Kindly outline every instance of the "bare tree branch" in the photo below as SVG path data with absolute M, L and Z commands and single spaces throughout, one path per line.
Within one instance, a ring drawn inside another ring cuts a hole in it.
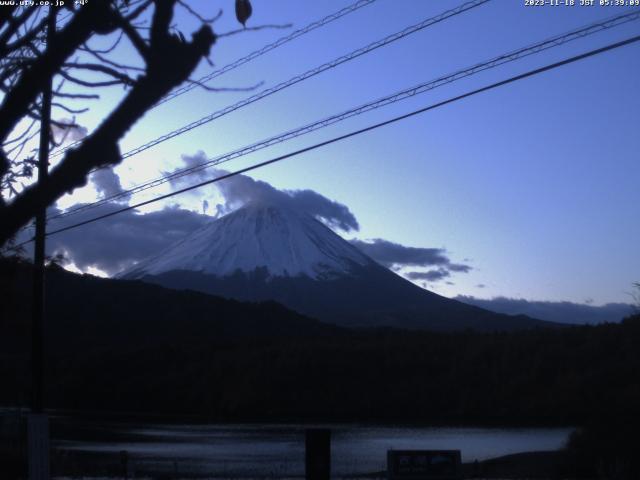
M 157 0 L 152 22 L 150 42 L 146 49 L 147 72 L 138 79 L 121 102 L 98 127 L 77 148 L 68 150 L 60 162 L 51 172 L 46 185 L 36 184 L 26 187 L 10 205 L 0 206 L 0 245 L 6 243 L 18 229 L 28 223 L 38 210 L 53 203 L 65 193 L 85 184 L 89 174 L 95 168 L 106 165 L 116 165 L 122 160 L 117 143 L 133 125 L 159 100 L 177 86 L 187 80 L 202 58 L 207 57 L 216 37 L 208 25 L 204 25 L 194 33 L 190 42 L 185 42 L 170 33 L 170 25 L 176 0 Z M 63 74 L 61 68 L 69 55 L 88 40 L 89 34 L 82 30 L 68 39 L 74 46 L 53 58 L 49 48 L 43 57 L 47 56 L 52 60 L 58 60 L 55 68 L 47 71 L 51 75 L 55 72 L 68 77 L 69 73 Z M 15 110 L 22 106 L 22 117 L 35 99 L 35 94 L 26 105 L 9 105 Z M 0 133 L 13 127 L 12 122 L 0 122 Z M 77 17 L 85 8 L 69 24 L 65 29 L 73 27 L 79 30 Z M 115 15 L 115 23 L 121 27 L 121 15 Z M 0 114 L 6 107 L 6 102 L 2 103 Z
M 209 19 L 205 18 L 189 5 L 189 4 L 182 0 L 178 0 L 178 4 L 182 7 L 193 16 L 201 22 L 205 24 L 209 24 L 210 25 L 214 23 L 220 18 L 221 18 L 223 14 L 223 10 L 221 8 L 215 16 Z
M 19 141 L 20 141 L 27 136 L 29 132 L 37 123 L 34 119 L 29 125 L 24 131 L 24 132 L 17 137 L 6 141 L 5 143 L 4 141 L 3 147 Z
M 274 24 L 269 24 L 253 27 L 249 27 L 240 29 L 232 30 L 228 32 L 222 33 L 217 35 L 218 38 L 228 37 L 243 33 L 249 31 L 258 31 L 268 29 L 287 29 L 292 27 L 292 24 L 280 24 L 282 25 Z
M 2 55 L 6 54 L 6 46 L 11 38 L 17 33 L 19 29 L 38 8 L 35 6 L 31 6 L 25 9 L 24 9 L 23 13 L 14 18 L 13 16 L 9 16 L 6 21 L 8 25 L 4 32 L 0 35 L 0 54 Z
M 124 31 L 120 30 L 118 36 L 112 45 L 102 50 L 90 47 L 86 41 L 79 49 L 80 50 L 86 49 L 96 53 L 103 54 L 108 54 L 114 51 L 120 43 L 124 35 Z M 116 11 L 113 15 L 119 15 Z
M 136 29 L 131 25 L 131 23 L 124 18 L 116 11 L 116 21 L 118 25 L 144 60 L 147 61 L 149 54 L 149 47 L 145 41 L 140 35 Z
M 90 108 L 74 109 L 64 105 L 57 102 L 52 102 L 51 106 L 59 108 L 69 113 L 74 114 L 79 114 L 87 112 Z
M 93 88 L 96 87 L 105 87 L 117 85 L 122 85 L 124 82 L 120 80 L 102 81 L 90 81 L 81 79 L 76 77 L 65 71 L 60 71 L 59 74 L 70 82 L 81 86 Z
M 136 66 L 122 64 L 109 59 L 104 55 L 89 48 L 85 47 L 81 47 L 81 50 L 86 52 L 100 61 L 115 68 L 124 70 L 128 70 L 144 72 L 145 70 L 144 68 Z
M 66 98 L 71 99 L 98 99 L 101 97 L 97 94 L 82 94 L 78 93 L 60 92 L 54 92 L 54 97 Z
M 53 45 L 47 46 L 46 52 L 28 69 L 21 76 L 14 88 L 6 94 L 0 106 L 0 140 L 5 139 L 26 112 L 37 96 L 42 90 L 47 79 L 60 70 L 64 61 L 98 29 L 104 31 L 105 21 L 104 16 L 112 15 L 109 8 L 104 2 L 92 2 L 86 4 L 74 17 L 64 29 L 55 35 Z M 0 166 L 0 176 L 4 173 L 2 166 Z
M 15 41 L 9 44 L 4 44 L 3 47 L 0 47 L 0 55 L 6 55 L 11 52 L 23 47 L 28 46 L 31 42 L 35 40 L 37 36 L 44 32 L 47 21 L 47 18 L 43 18 L 38 25 L 38 26 L 30 30 L 23 36 L 19 38 Z
M 135 8 L 132 12 L 125 16 L 124 19 L 129 23 L 133 22 L 136 18 L 140 16 L 153 2 L 153 0 L 142 0 L 139 6 Z
M 62 65 L 68 68 L 92 71 L 101 73 L 112 77 L 117 80 L 126 85 L 133 85 L 137 82 L 127 75 L 107 66 L 101 64 L 89 63 L 67 62 Z

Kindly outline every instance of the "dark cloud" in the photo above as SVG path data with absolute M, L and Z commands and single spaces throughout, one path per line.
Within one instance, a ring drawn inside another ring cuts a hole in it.
M 471 265 L 452 263 L 445 249 L 437 248 L 409 247 L 378 238 L 368 241 L 353 239 L 350 243 L 381 264 L 399 273 L 412 281 L 424 280 L 434 282 L 450 277 L 452 273 L 469 273 L 472 269 Z M 412 271 L 401 274 L 401 270 L 406 267 L 438 267 L 434 269 L 425 271 Z
M 424 280 L 428 281 L 433 282 L 441 280 L 450 276 L 452 274 L 447 270 L 442 268 L 439 269 L 421 272 L 422 271 L 412 271 L 405 274 L 404 276 L 413 281 L 418 280 Z
M 450 265 L 450 261 L 444 249 L 434 248 L 409 247 L 378 238 L 368 241 L 364 241 L 356 239 L 350 241 L 352 244 L 379 263 L 387 267 L 400 266 L 426 267 L 429 266 L 446 266 Z
M 247 204 L 256 202 L 280 205 L 306 212 L 322 221 L 329 226 L 347 232 L 359 230 L 359 225 L 354 215 L 347 206 L 324 196 L 312 190 L 279 190 L 268 183 L 245 175 L 235 175 L 215 185 L 224 199 L 224 205 L 218 205 L 216 208 L 219 215 L 227 213 Z M 199 171 L 189 176 L 192 178 L 182 177 L 170 181 L 174 187 L 181 187 L 194 183 L 193 175 L 200 181 L 217 177 L 230 173 L 225 170 L 212 168 Z M 182 155 L 182 160 L 186 168 L 191 168 L 207 161 L 207 157 L 204 152 L 200 151 L 193 155 Z
M 502 297 L 496 297 L 492 299 L 481 299 L 470 296 L 457 296 L 456 300 L 500 313 L 504 313 L 512 315 L 523 314 L 538 319 L 571 324 L 594 324 L 608 322 L 618 322 L 633 312 L 633 305 L 620 303 L 611 303 L 600 306 L 568 302 L 534 301 Z
M 354 215 L 346 205 L 332 200 L 312 190 L 278 190 L 266 182 L 254 179 L 244 175 L 237 175 L 217 184 L 218 189 L 226 201 L 226 209 L 234 209 L 253 202 L 266 203 L 286 206 L 286 207 L 303 211 L 321 220 L 331 227 L 338 228 L 346 232 L 359 230 L 359 225 Z M 223 175 L 229 172 L 222 170 L 216 170 L 217 176 Z
M 91 175 L 90 180 L 101 197 L 102 198 L 110 197 L 125 192 L 121 184 L 119 176 L 114 172 L 112 168 L 103 168 L 98 170 Z M 131 195 L 124 195 L 117 200 L 121 201 L 128 201 Z
M 289 198 L 289 201 L 305 211 L 320 219 L 333 228 L 338 228 L 344 231 L 359 230 L 359 225 L 354 215 L 346 205 L 331 200 L 312 190 L 307 189 L 305 190 L 293 190 L 285 191 Z
M 481 289 L 486 288 L 486 285 L 482 283 L 480 283 L 476 285 L 476 288 L 480 288 Z
M 47 242 L 48 254 L 62 253 L 80 269 L 85 271 L 90 267 L 95 267 L 111 275 L 150 255 L 158 253 L 173 243 L 210 221 L 210 217 L 175 207 L 169 207 L 160 211 L 143 214 L 133 210 L 121 213 L 87 225 L 48 237 Z M 108 204 L 68 217 L 63 221 L 51 221 L 50 228 L 55 229 L 121 208 L 122 204 Z M 50 214 L 58 213 L 56 209 L 51 209 Z
M 447 266 L 450 271 L 464 273 L 469 273 L 472 269 L 472 267 L 468 265 L 462 264 L 454 264 L 452 263 Z

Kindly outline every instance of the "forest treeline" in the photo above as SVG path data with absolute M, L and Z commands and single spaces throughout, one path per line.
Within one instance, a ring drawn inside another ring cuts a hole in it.
M 411 332 L 389 329 L 351 331 L 315 322 L 272 303 L 252 304 L 233 302 L 192 292 L 180 292 L 138 282 L 124 282 L 77 275 L 54 269 L 48 272 L 47 300 L 49 308 L 46 404 L 52 408 L 99 411 L 118 411 L 196 416 L 207 421 L 358 421 L 427 423 L 584 425 L 598 418 L 631 418 L 639 413 L 640 397 L 640 315 L 630 317 L 621 323 L 502 333 L 453 333 Z M 28 355 L 28 267 L 13 267 L 11 283 L 4 268 L 3 292 L 14 289 L 4 305 L 0 357 L 0 403 L 7 405 L 27 404 L 29 396 Z

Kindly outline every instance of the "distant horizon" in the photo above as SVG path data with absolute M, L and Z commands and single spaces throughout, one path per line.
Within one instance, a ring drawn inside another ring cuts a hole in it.
M 599 305 L 592 302 L 579 303 L 564 301 L 560 302 L 541 299 L 511 298 L 500 296 L 487 297 L 464 295 L 457 295 L 449 298 L 484 308 L 491 311 L 513 315 L 519 314 L 548 321 L 572 324 L 595 324 L 609 322 L 617 322 L 634 313 L 634 304 L 630 302 L 611 302 Z M 412 281 L 399 270 L 393 260 L 401 259 L 406 262 L 416 262 L 419 257 L 427 258 L 426 262 L 438 265 L 440 270 L 450 264 L 445 251 L 431 250 L 413 250 L 377 239 L 377 242 L 354 240 L 350 242 L 356 248 L 367 247 L 363 252 L 375 261 L 409 281 Z M 241 210 L 254 207 L 299 208 L 297 204 L 290 203 L 290 197 L 284 197 L 253 199 L 231 211 L 218 211 L 218 216 L 195 227 L 192 233 L 185 233 L 185 238 L 195 231 L 206 228 L 209 224 Z M 109 275 L 105 272 L 89 268 L 89 273 L 114 279 L 124 271 L 132 269 L 141 262 L 137 261 L 129 267 Z M 64 268 L 77 273 L 84 272 L 73 264 Z M 164 248 L 156 247 L 159 251 L 147 252 L 149 257 L 156 257 Z M 422 285 L 417 280 L 416 285 L 429 291 L 428 286 Z M 327 227 L 331 227 L 319 218 L 317 219 Z M 176 244 L 182 244 L 182 239 L 176 239 Z M 460 266 L 453 264 L 455 269 L 461 270 Z M 334 234 L 340 234 L 339 228 Z M 302 211 L 303 215 L 309 213 Z
M 572 308 L 577 313 L 588 314 L 589 319 L 581 323 L 592 324 L 610 321 L 619 321 L 634 312 L 635 305 L 632 301 L 597 303 L 588 299 L 583 302 L 560 301 L 536 298 L 516 297 L 509 297 L 501 295 L 486 296 L 458 294 L 446 297 L 485 308 L 499 313 L 516 314 L 522 314 L 550 321 L 564 321 L 559 319 L 562 315 L 559 311 L 571 312 Z M 271 205 L 289 208 L 298 208 L 291 205 L 282 204 L 276 199 L 253 198 L 245 204 L 229 210 L 218 210 L 217 216 L 208 216 L 206 221 L 215 221 L 238 210 L 255 205 Z M 115 278 L 122 270 L 110 274 L 97 268 L 90 266 L 83 268 L 78 268 L 72 261 L 62 266 L 73 273 L 87 273 L 106 278 Z M 430 290 L 429 286 L 418 280 L 413 281 L 392 265 L 386 265 L 374 256 L 371 251 L 363 252 L 405 279 L 426 290 Z M 370 240 L 351 242 L 358 249 L 358 243 L 364 244 Z M 53 251 L 59 251 L 53 236 Z M 344 236 L 340 235 L 341 230 L 331 229 L 338 235 L 347 240 Z M 206 224 L 198 224 L 195 229 L 203 228 Z M 151 252 L 147 256 L 155 256 L 159 251 Z M 131 266 L 138 264 L 143 258 L 134 262 Z M 397 248 L 406 248 L 399 245 L 392 245 Z M 332 227 L 319 219 L 328 228 Z M 187 232 L 184 236 L 187 236 L 194 232 Z M 479 284 L 477 288 L 485 288 Z M 180 238 L 175 240 L 180 243 Z

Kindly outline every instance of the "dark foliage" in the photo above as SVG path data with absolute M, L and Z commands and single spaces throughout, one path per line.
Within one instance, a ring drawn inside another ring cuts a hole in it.
M 624 480 L 635 480 L 640 478 L 640 468 L 637 461 L 637 437 L 640 430 L 640 418 L 636 412 L 621 412 L 610 412 L 592 420 L 584 427 L 576 431 L 571 437 L 565 453 L 565 470 L 580 477 L 593 478 L 608 478 Z
M 640 404 L 640 316 L 632 317 L 620 324 L 500 333 L 460 333 L 408 332 L 390 329 L 350 331 L 315 322 L 274 304 L 242 304 L 188 291 L 174 291 L 138 282 L 112 281 L 74 275 L 54 269 L 47 274 L 47 299 L 49 311 L 47 404 L 52 407 L 85 410 L 188 414 L 211 420 L 310 420 L 440 422 L 499 424 L 582 424 L 611 413 L 633 415 Z M 28 268 L 12 263 L 14 294 L 4 305 L 0 353 L 1 403 L 10 404 L 23 403 L 28 398 L 26 361 L 28 352 L 25 305 L 29 303 L 20 284 L 28 280 Z

